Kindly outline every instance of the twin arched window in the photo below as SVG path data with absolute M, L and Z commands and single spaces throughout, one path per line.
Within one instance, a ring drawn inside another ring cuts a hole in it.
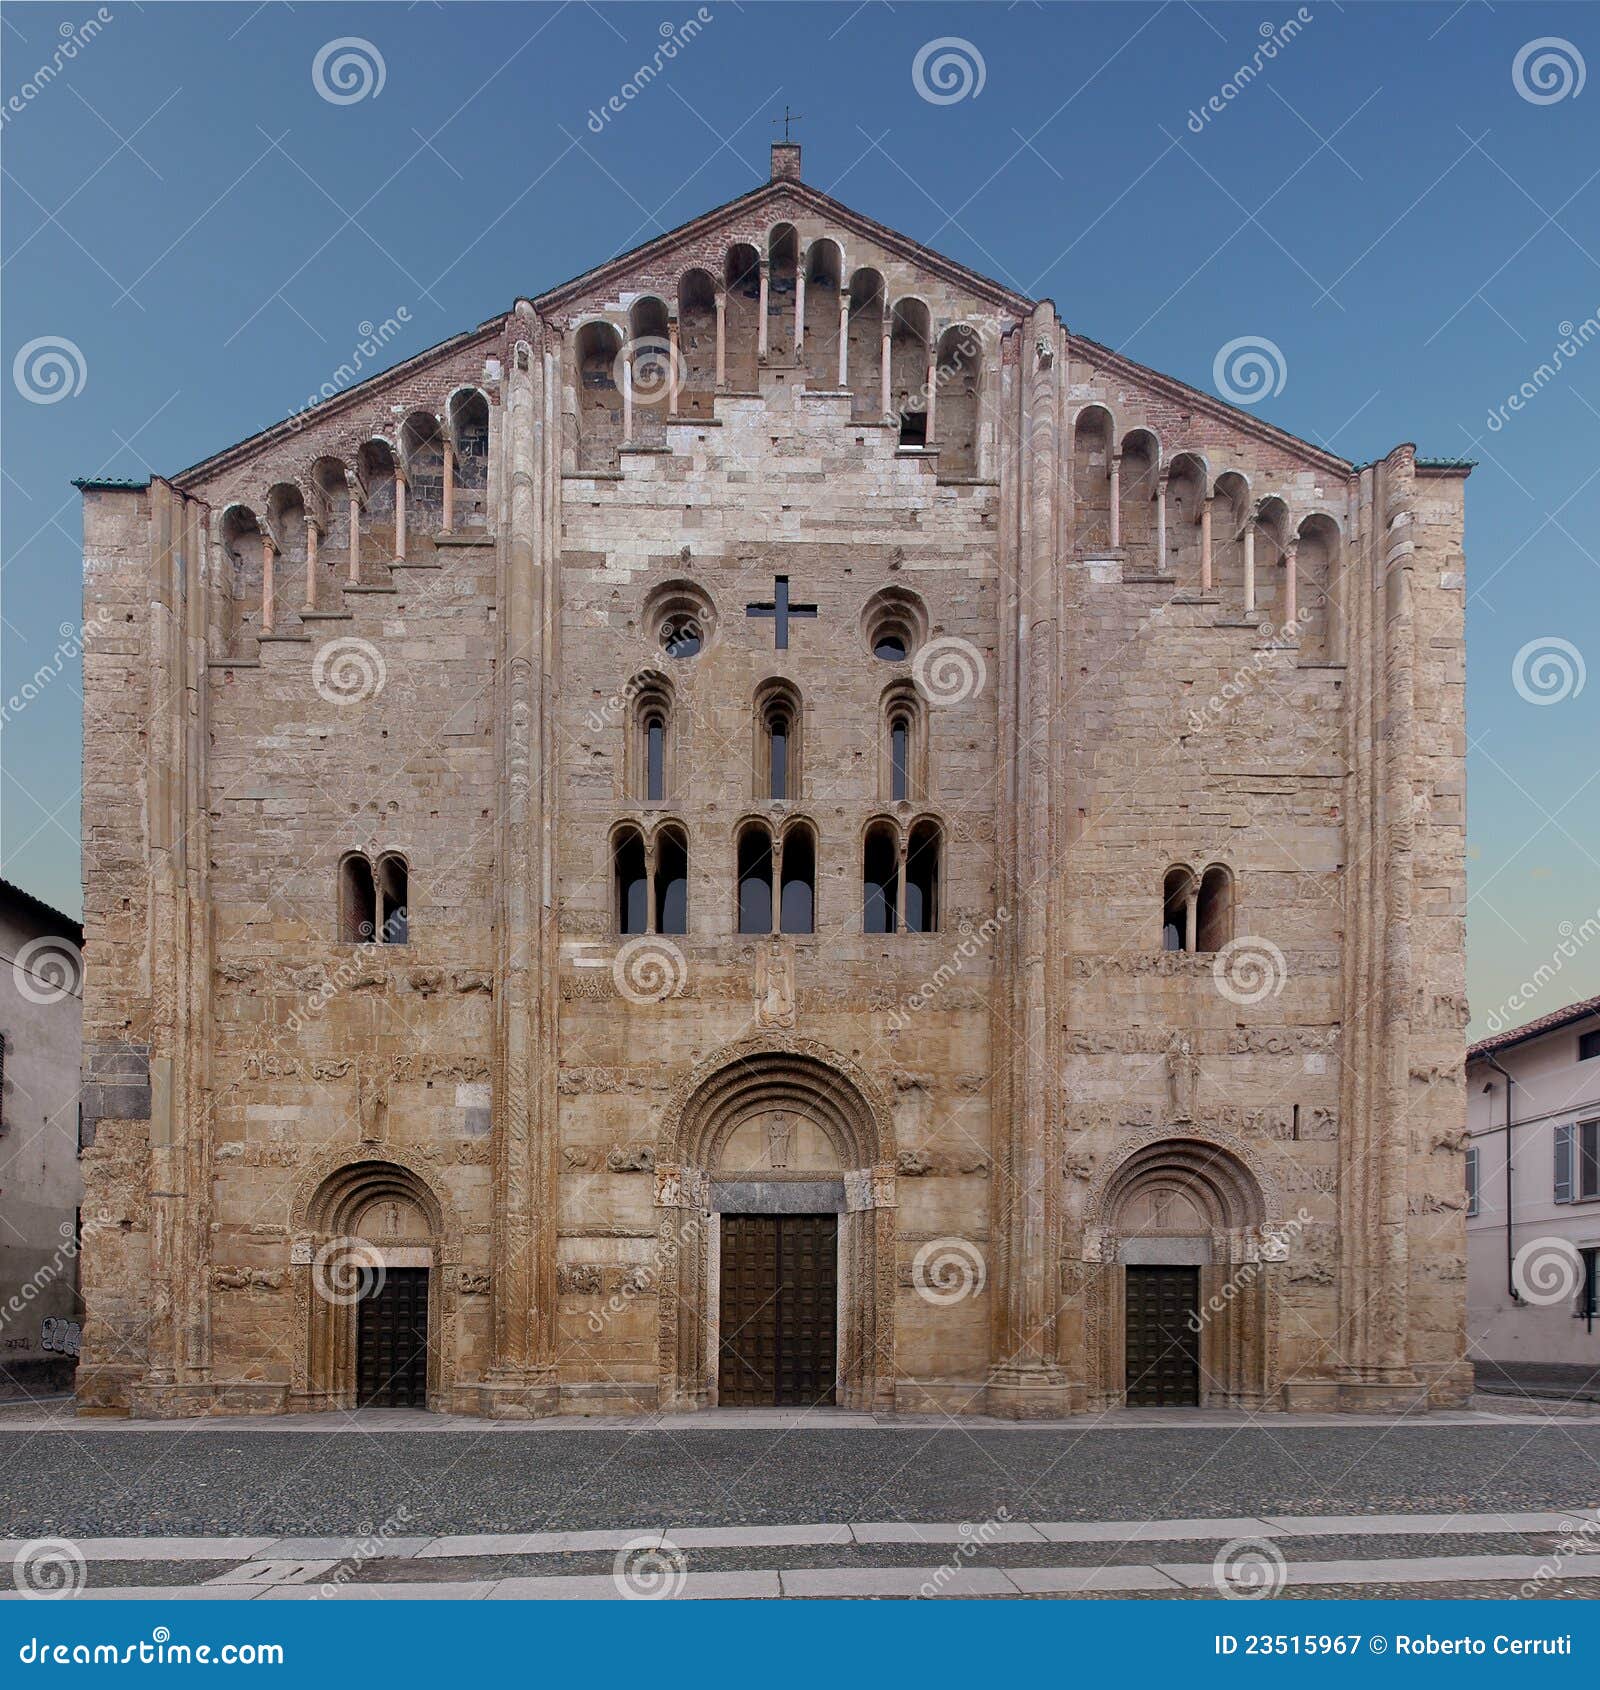
M 1163 884 L 1162 950 L 1171 952 L 1212 953 L 1222 950 L 1233 937 L 1233 876 L 1227 867 L 1213 863 L 1197 874 L 1193 868 L 1181 865 L 1168 868 Z
M 941 831 L 937 821 L 924 816 L 904 832 L 889 820 L 876 821 L 868 827 L 863 844 L 863 930 L 870 934 L 937 932 L 940 918 Z
M 741 934 L 812 934 L 815 930 L 816 839 L 808 823 L 793 821 L 776 836 L 765 822 L 751 821 L 740 830 L 736 844 L 737 890 L 737 931 Z
M 338 917 L 339 942 L 350 944 L 406 944 L 409 938 L 408 891 L 408 864 L 397 852 L 380 855 L 376 865 L 364 854 L 350 853 L 339 864 Z
M 662 824 L 647 837 L 637 826 L 625 825 L 617 830 L 612 843 L 614 899 L 614 915 L 619 933 L 626 935 L 658 934 L 681 935 L 688 932 L 688 850 L 686 833 L 676 824 Z

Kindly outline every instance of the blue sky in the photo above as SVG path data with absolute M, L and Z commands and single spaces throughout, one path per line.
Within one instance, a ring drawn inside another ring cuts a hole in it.
M 9 4 L 0 11 L 1 313 L 3 317 L 0 697 L 31 695 L 0 730 L 0 847 L 4 874 L 70 911 L 78 908 L 80 675 L 60 632 L 80 621 L 80 523 L 72 475 L 173 472 L 293 410 L 355 350 L 365 324 L 409 313 L 391 354 L 400 359 L 764 180 L 775 113 L 795 109 L 810 182 L 1025 293 L 1053 297 L 1068 326 L 1204 389 L 1223 344 L 1248 335 L 1279 347 L 1287 380 L 1261 414 L 1356 461 L 1410 439 L 1427 455 L 1479 458 L 1468 492 L 1470 873 L 1469 982 L 1480 1027 L 1600 904 L 1600 338 L 1581 349 L 1517 411 L 1490 418 L 1600 307 L 1600 84 L 1600 8 L 1534 4 L 983 5 L 707 5 L 710 22 L 597 133 L 589 120 L 698 6 L 107 4 L 70 59 L 57 52 L 98 10 Z M 320 48 L 356 36 L 383 87 L 347 104 L 323 99 L 312 76 Z M 919 49 L 947 35 L 965 41 L 966 97 L 936 104 L 912 77 Z M 1518 1021 L 1600 989 L 1599 939 L 1513 1014 Z M 1220 93 L 1264 35 L 1297 15 L 1309 21 L 1229 100 Z M 25 390 L 50 378 L 47 341 L 66 340 L 70 396 L 41 404 Z M 1517 658 L 1556 639 L 1553 668 Z

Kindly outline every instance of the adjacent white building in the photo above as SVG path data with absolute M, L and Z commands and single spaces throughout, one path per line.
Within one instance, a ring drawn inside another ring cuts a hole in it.
M 1467 1063 L 1468 1323 L 1473 1359 L 1536 1368 L 1582 1369 L 1600 1380 L 1600 998 L 1596 996 L 1471 1046 Z
M 81 1305 L 78 1284 L 82 1186 L 78 1163 L 82 1008 L 81 926 L 8 881 L 0 880 L 0 1397 L 44 1394 L 72 1389 L 80 1338 Z

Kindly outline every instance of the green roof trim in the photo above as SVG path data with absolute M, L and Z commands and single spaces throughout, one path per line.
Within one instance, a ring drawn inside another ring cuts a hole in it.
M 140 479 L 91 476 L 72 480 L 71 485 L 79 491 L 104 490 L 145 490 L 151 485 L 149 476 Z
M 1455 469 L 1470 470 L 1479 467 L 1479 460 L 1446 457 L 1430 458 L 1419 457 L 1414 460 L 1418 469 Z

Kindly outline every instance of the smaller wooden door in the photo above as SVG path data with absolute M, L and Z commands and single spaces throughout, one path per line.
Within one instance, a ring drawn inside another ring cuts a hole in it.
M 1126 1267 L 1126 1400 L 1129 1406 L 1199 1406 L 1200 1398 L 1199 1337 L 1195 1315 L 1198 1309 L 1199 1271 L 1196 1267 L 1132 1266 Z
M 425 1268 L 387 1268 L 380 1287 L 358 1304 L 357 1355 L 357 1406 L 426 1407 L 427 1381 L 427 1320 L 429 1269 Z
M 835 1401 L 837 1268 L 837 1216 L 827 1215 L 726 1215 L 722 1216 L 718 1399 L 723 1406 L 813 1405 Z

